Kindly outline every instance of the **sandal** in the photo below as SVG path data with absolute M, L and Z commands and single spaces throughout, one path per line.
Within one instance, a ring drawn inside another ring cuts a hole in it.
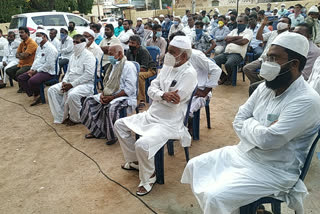
M 88 139 L 97 138 L 91 133 L 89 133 L 85 135 L 85 138 Z
M 142 187 L 147 191 L 145 192 L 141 192 L 137 191 L 136 193 L 138 196 L 142 196 L 146 195 L 151 192 L 151 191 L 153 187 L 156 182 L 156 175 L 155 175 L 149 179 L 148 184 L 143 185 L 140 183 L 138 187 Z
M 127 162 L 123 165 L 121 165 L 121 168 L 125 170 L 135 170 L 139 171 L 139 165 L 134 163 L 135 162 Z

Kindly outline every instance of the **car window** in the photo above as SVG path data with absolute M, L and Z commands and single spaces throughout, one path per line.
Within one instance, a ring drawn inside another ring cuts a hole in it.
M 69 20 L 69 22 L 71 21 L 75 23 L 76 26 L 86 26 L 88 25 L 86 21 L 76 16 L 71 15 L 67 15 L 67 16 Z
M 63 15 L 46 15 L 44 16 L 40 16 L 32 17 L 32 21 L 33 20 L 35 24 L 39 25 L 50 26 L 65 26 L 67 25 Z
M 9 29 L 15 29 L 21 27 L 26 27 L 27 19 L 26 17 L 16 17 L 12 19 L 10 24 Z

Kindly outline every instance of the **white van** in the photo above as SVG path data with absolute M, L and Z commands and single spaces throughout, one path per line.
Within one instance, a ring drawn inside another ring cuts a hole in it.
M 71 21 L 75 23 L 75 28 L 78 33 L 82 34 L 89 25 L 89 21 L 78 15 L 69 13 L 61 12 L 51 12 L 42 12 L 30 13 L 20 14 L 12 16 L 12 19 L 8 31 L 13 31 L 18 36 L 18 28 L 23 26 L 28 28 L 32 37 L 35 37 L 35 33 L 37 29 L 38 25 L 43 25 L 46 30 L 52 29 L 56 29 L 58 32 L 58 36 L 61 27 L 67 27 L 69 22 Z

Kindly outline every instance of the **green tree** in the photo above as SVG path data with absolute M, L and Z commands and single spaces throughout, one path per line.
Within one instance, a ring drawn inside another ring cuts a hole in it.
M 93 4 L 93 0 L 77 0 L 78 4 L 78 9 L 80 13 L 82 13 L 87 14 L 91 12 Z
M 10 22 L 13 15 L 18 14 L 20 13 L 21 9 L 27 7 L 27 4 L 25 0 L 0 0 L 0 23 L 3 23 Z

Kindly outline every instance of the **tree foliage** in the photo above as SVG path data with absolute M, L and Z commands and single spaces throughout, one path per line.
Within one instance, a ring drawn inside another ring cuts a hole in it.
M 50 11 L 54 10 L 64 12 L 71 12 L 77 10 L 81 13 L 87 14 L 91 12 L 93 3 L 93 0 L 0 0 L 0 23 L 10 22 L 12 15 L 23 13 L 31 12 Z

